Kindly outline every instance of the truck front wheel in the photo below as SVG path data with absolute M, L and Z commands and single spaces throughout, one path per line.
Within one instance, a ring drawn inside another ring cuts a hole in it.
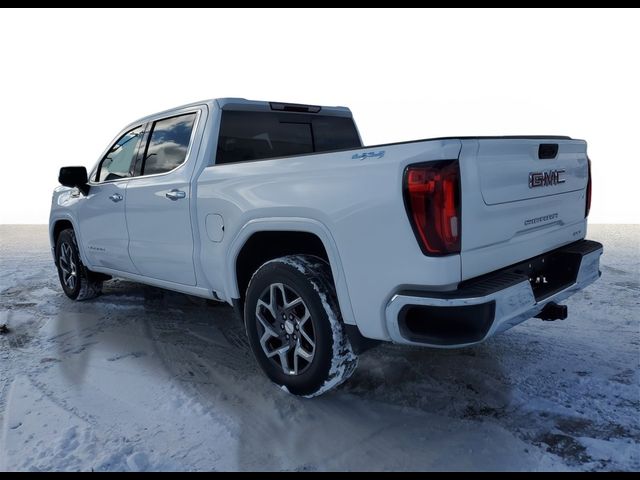
M 357 365 L 357 358 L 344 331 L 329 267 L 326 262 L 316 257 L 305 255 L 292 255 L 269 261 L 262 265 L 252 277 L 247 290 L 244 312 L 245 325 L 250 344 L 259 365 L 272 381 L 292 394 L 309 397 L 319 395 L 340 384 L 350 377 Z
M 98 295 L 101 291 L 103 282 L 99 274 L 90 271 L 82 264 L 75 235 L 74 230 L 69 228 L 62 231 L 57 238 L 55 252 L 55 261 L 57 268 L 60 282 L 64 292 L 70 299 L 79 301 L 89 299 Z

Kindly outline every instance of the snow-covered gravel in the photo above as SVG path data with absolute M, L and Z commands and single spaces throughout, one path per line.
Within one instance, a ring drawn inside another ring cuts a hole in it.
M 240 325 L 228 307 L 208 305 L 206 301 L 124 281 L 108 282 L 103 296 L 81 304 L 69 301 L 61 292 L 50 255 L 44 226 L 0 226 L 0 324 L 8 323 L 11 332 L 0 336 L 0 470 L 375 470 L 379 469 L 426 470 L 640 470 L 640 226 L 591 226 L 589 237 L 605 243 L 601 280 L 568 301 L 570 317 L 562 323 L 531 320 L 477 347 L 447 351 L 382 345 L 362 355 L 355 375 L 337 390 L 311 400 L 295 398 L 272 386 L 256 367 Z

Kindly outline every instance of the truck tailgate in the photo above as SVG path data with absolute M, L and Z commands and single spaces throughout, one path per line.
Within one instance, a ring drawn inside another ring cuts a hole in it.
M 585 220 L 586 190 L 588 179 L 588 164 L 585 141 L 560 138 L 483 138 L 463 140 L 460 156 L 462 191 L 462 222 L 461 271 L 463 280 L 490 272 L 584 238 L 586 226 Z

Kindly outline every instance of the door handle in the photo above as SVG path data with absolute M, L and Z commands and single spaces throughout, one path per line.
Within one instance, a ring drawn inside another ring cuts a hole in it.
M 123 198 L 119 193 L 116 193 L 109 196 L 109 199 L 116 203 L 124 199 Z
M 182 199 L 186 197 L 186 193 L 183 191 L 176 189 L 171 190 L 171 191 L 166 193 L 165 196 L 171 200 L 175 201 L 179 199 Z

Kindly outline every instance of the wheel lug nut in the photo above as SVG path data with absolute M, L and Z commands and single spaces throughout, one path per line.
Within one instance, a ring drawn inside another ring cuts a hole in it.
M 294 333 L 293 338 L 295 341 L 297 338 L 297 337 Z
M 292 318 L 294 318 L 292 314 L 290 314 L 289 319 L 292 320 L 294 319 Z
M 283 331 L 284 329 L 284 323 L 281 323 L 280 326 Z
M 299 330 L 299 326 L 297 324 L 295 327 L 296 330 Z
M 286 315 L 284 312 L 282 315 L 283 319 L 286 319 Z
M 289 339 L 290 338 L 288 334 L 286 335 L 286 339 Z

